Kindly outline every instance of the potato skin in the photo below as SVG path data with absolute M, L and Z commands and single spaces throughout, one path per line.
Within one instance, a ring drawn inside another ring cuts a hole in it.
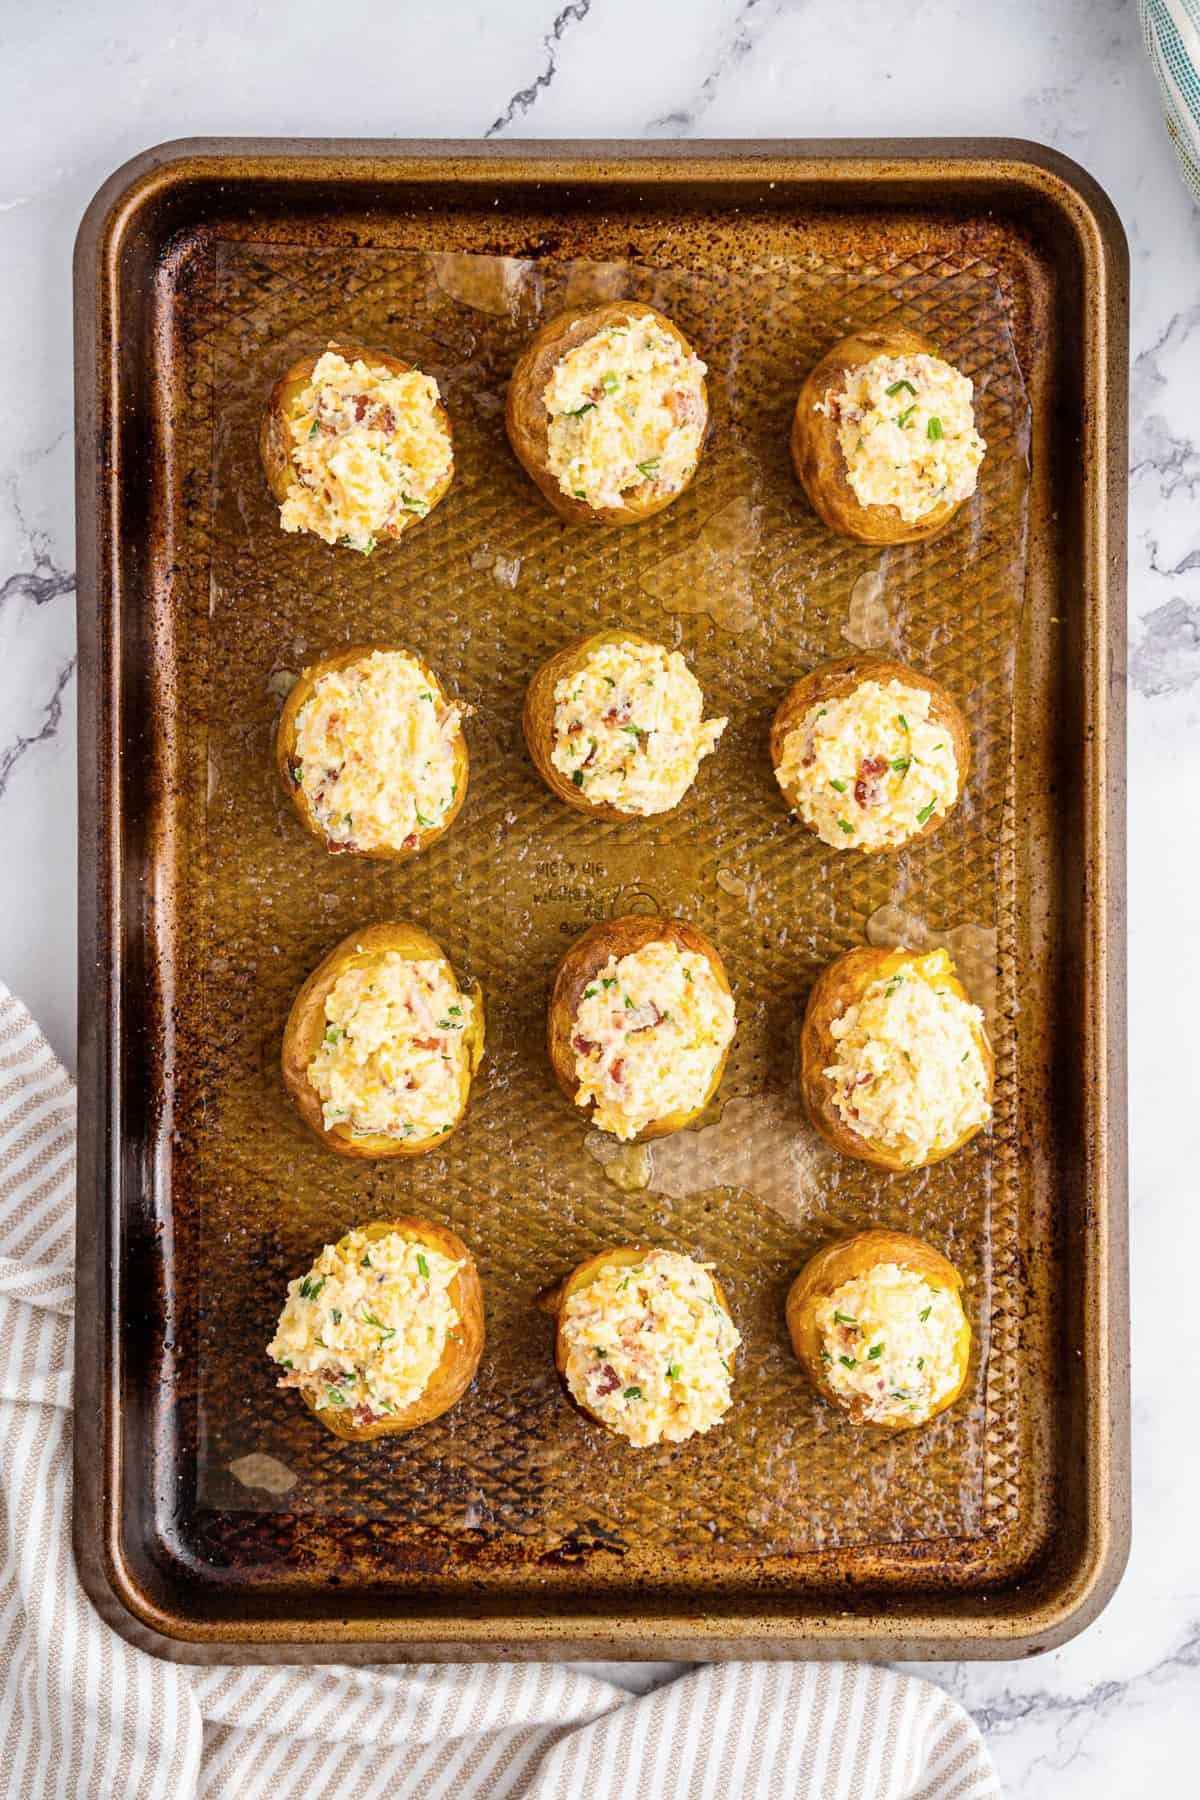
M 848 951 L 829 964 L 818 977 L 809 997 L 800 1037 L 800 1096 L 808 1117 L 815 1129 L 840 1152 L 889 1172 L 905 1173 L 943 1160 L 975 1136 L 979 1127 L 972 1128 L 944 1150 L 933 1152 L 919 1162 L 906 1162 L 895 1150 L 872 1142 L 852 1129 L 835 1106 L 833 1084 L 823 1071 L 837 1060 L 837 1045 L 830 1028 L 876 979 L 889 977 L 905 960 L 918 959 L 922 953 L 907 949 L 865 945 Z M 977 1034 L 987 1078 L 987 1098 L 991 1101 L 994 1084 L 994 1059 L 985 1028 L 980 1027 Z M 970 1000 L 954 969 L 931 985 Z
M 567 1384 L 566 1374 L 567 1354 L 562 1331 L 561 1316 L 565 1302 L 573 1294 L 592 1283 L 609 1268 L 631 1266 L 642 1261 L 654 1247 L 643 1245 L 628 1245 L 610 1248 L 597 1253 L 576 1266 L 563 1280 L 539 1294 L 537 1302 L 540 1309 L 556 1320 L 556 1330 L 554 1354 L 556 1368 L 568 1398 L 577 1409 L 609 1430 L 605 1421 L 590 1408 L 578 1401 Z M 732 1320 L 727 1299 L 719 1283 L 709 1270 L 718 1303 Z M 736 1365 L 736 1349 L 730 1351 L 728 1358 L 731 1376 Z
M 610 803 L 592 801 L 553 763 L 555 702 L 554 695 L 558 682 L 579 670 L 594 651 L 605 645 L 629 643 L 667 649 L 659 641 L 636 629 L 608 629 L 576 640 L 562 648 L 539 667 L 531 679 L 526 693 L 522 721 L 525 740 L 531 759 L 546 784 L 557 797 L 573 808 L 598 818 L 618 820 L 641 819 L 643 815 L 627 811 Z
M 281 1052 L 281 1069 L 284 1085 L 303 1122 L 332 1150 L 349 1157 L 377 1159 L 416 1156 L 447 1143 L 465 1116 L 472 1077 L 482 1059 L 484 1039 L 483 995 L 477 984 L 469 992 L 475 1006 L 475 1021 L 467 1035 L 468 1065 L 461 1082 L 459 1111 L 450 1131 L 421 1144 L 377 1134 L 353 1135 L 342 1122 L 326 1127 L 319 1095 L 307 1079 L 307 1069 L 325 1033 L 325 1000 L 342 973 L 384 951 L 395 951 L 407 960 L 440 962 L 458 987 L 457 977 L 442 948 L 422 928 L 407 922 L 381 922 L 349 935 L 331 950 L 299 989 L 284 1029 Z
M 634 490 L 616 506 L 595 507 L 564 492 L 549 465 L 549 420 L 543 395 L 555 368 L 563 357 L 612 324 L 651 318 L 692 355 L 691 344 L 671 321 L 648 305 L 635 301 L 615 301 L 566 311 L 550 319 L 534 334 L 514 367 L 507 394 L 505 425 L 514 454 L 553 510 L 572 523 L 607 525 L 635 524 L 670 506 L 691 482 L 665 496 L 653 497 L 652 483 L 645 483 L 646 493 Z M 701 394 L 705 409 L 705 432 L 709 417 L 706 383 L 701 382 Z
M 301 788 L 294 779 L 297 717 L 323 675 L 340 672 L 377 652 L 403 654 L 417 664 L 430 687 L 444 703 L 448 699 L 439 679 L 423 658 L 402 645 L 374 643 L 351 646 L 322 658 L 304 670 L 285 701 L 276 732 L 275 759 L 280 782 L 306 829 L 332 854 L 344 854 L 399 861 L 408 860 L 442 837 L 455 821 L 465 801 L 470 772 L 469 757 L 464 731 L 460 727 L 454 743 L 453 761 L 458 793 L 441 822 L 417 831 L 417 844 L 406 848 L 402 845 L 360 848 L 329 840 Z
M 260 425 L 259 452 L 268 486 L 279 506 L 286 500 L 294 473 L 289 421 L 300 394 L 309 386 L 316 365 L 327 350 L 339 354 L 350 364 L 359 359 L 373 366 L 386 368 L 393 376 L 406 373 L 415 366 L 384 350 L 355 343 L 331 343 L 293 363 L 275 382 L 268 397 Z M 431 514 L 452 483 L 454 472 L 453 453 L 449 469 L 431 495 L 426 514 L 404 513 L 395 527 L 382 535 L 395 540 Z M 440 400 L 434 410 L 453 447 L 449 416 Z
M 893 680 L 927 693 L 930 697 L 929 717 L 944 729 L 954 749 L 959 775 L 959 790 L 953 805 L 943 813 L 933 815 L 901 845 L 848 845 L 847 851 L 864 855 L 891 853 L 935 831 L 949 817 L 965 789 L 971 758 L 970 729 L 962 712 L 948 691 L 939 682 L 897 661 L 866 653 L 822 664 L 797 681 L 785 694 L 774 716 L 770 733 L 770 752 L 773 771 L 781 766 L 785 740 L 813 706 L 849 695 L 868 680 L 884 685 Z M 781 789 L 798 822 L 811 833 L 817 828 L 803 816 L 794 790 Z
M 791 431 L 791 452 L 795 472 L 815 512 L 835 534 L 866 544 L 900 544 L 928 540 L 944 529 L 963 502 L 944 501 L 915 522 L 905 521 L 895 506 L 862 506 L 848 480 L 835 420 L 813 409 L 829 391 L 839 390 L 845 373 L 884 355 L 938 354 L 927 339 L 904 327 L 896 325 L 882 329 L 861 331 L 838 342 L 827 349 L 805 379 L 796 404 Z
M 565 1095 L 574 1105 L 578 1086 L 572 1040 L 577 1012 L 585 989 L 611 957 L 619 958 L 639 951 L 652 942 L 661 941 L 707 958 L 719 987 L 728 994 L 732 992 L 719 951 L 705 935 L 687 922 L 637 913 L 602 922 L 583 933 L 568 950 L 556 969 L 549 1000 L 547 1023 L 548 1050 L 556 1078 Z M 630 1141 L 641 1142 L 678 1132 L 699 1115 L 718 1089 L 728 1056 L 728 1046 L 721 1058 L 709 1088 L 700 1105 L 690 1111 L 672 1113 L 652 1121 Z M 594 1102 L 579 1110 L 590 1120 Z
M 894 1263 L 923 1277 L 936 1287 L 961 1292 L 962 1280 L 955 1267 L 940 1253 L 918 1238 L 886 1229 L 871 1229 L 848 1235 L 826 1246 L 811 1258 L 792 1283 L 786 1300 L 785 1315 L 793 1350 L 807 1377 L 823 1398 L 840 1411 L 855 1416 L 843 1397 L 827 1383 L 820 1357 L 820 1340 L 816 1319 L 817 1305 L 848 1281 L 865 1275 L 881 1263 Z M 924 1418 L 884 1422 L 867 1419 L 855 1420 L 881 1432 L 894 1433 L 923 1426 L 957 1401 L 965 1385 L 970 1357 L 971 1331 L 965 1315 L 956 1354 L 960 1374 L 955 1388 Z
M 342 1440 L 360 1442 L 391 1434 L 410 1431 L 442 1415 L 457 1403 L 475 1376 L 485 1340 L 482 1288 L 473 1256 L 459 1237 L 443 1225 L 415 1218 L 407 1217 L 371 1223 L 362 1230 L 373 1242 L 396 1233 L 465 1265 L 457 1273 L 447 1292 L 460 1319 L 457 1343 L 448 1337 L 443 1355 L 425 1390 L 406 1409 L 369 1423 L 357 1423 L 341 1416 L 340 1409 L 318 1408 L 305 1389 L 296 1390 L 321 1424 Z

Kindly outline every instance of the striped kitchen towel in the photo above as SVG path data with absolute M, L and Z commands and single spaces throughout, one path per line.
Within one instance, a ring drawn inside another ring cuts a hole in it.
M 22 1006 L 0 984 L 0 1793 L 28 1800 L 192 1800 L 267 1800 L 304 1793 L 306 1800 L 496 1796 L 553 1800 L 614 1800 L 641 1791 L 669 1800 L 855 1800 L 981 1800 L 1000 1791 L 975 1724 L 953 1700 L 923 1680 L 868 1666 L 829 1664 L 726 1664 L 696 1668 L 641 1696 L 571 1665 L 456 1665 L 302 1668 L 182 1668 L 133 1649 L 101 1622 L 79 1586 L 70 1545 L 72 1243 L 75 1097 L 72 1083 Z
M 1200 0 L 1139 0 L 1146 46 L 1159 83 L 1168 129 L 1193 196 L 1200 201 Z

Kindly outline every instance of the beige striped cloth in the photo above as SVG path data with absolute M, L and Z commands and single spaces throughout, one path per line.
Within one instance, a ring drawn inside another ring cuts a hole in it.
M 614 1800 L 644 1791 L 666 1800 L 733 1800 L 744 1795 L 800 1800 L 981 1800 L 1000 1791 L 984 1746 L 969 1715 L 932 1684 L 888 1670 L 857 1665 L 774 1663 L 700 1666 L 640 1696 L 571 1664 L 191 1669 L 160 1661 L 129 1646 L 99 1620 L 79 1585 L 69 1544 L 75 1095 L 72 1083 L 23 1007 L 0 984 L 0 1794 L 28 1799 L 86 1796 L 88 1800 L 273 1800 L 295 1795 L 355 1800 L 528 1796 L 532 1800 Z

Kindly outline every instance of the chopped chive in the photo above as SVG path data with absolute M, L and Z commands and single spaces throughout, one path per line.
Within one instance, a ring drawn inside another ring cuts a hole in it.
M 907 379 L 901 378 L 886 389 L 885 392 L 888 397 L 894 397 L 901 389 L 905 389 L 916 398 L 916 389 Z
M 609 372 L 602 377 L 601 384 L 605 391 L 612 392 L 616 390 L 620 384 L 620 377 L 613 372 Z
M 839 1310 L 835 1309 L 834 1316 L 834 1323 L 857 1328 L 857 1321 L 852 1317 L 842 1314 Z
M 582 769 L 578 769 L 573 772 L 572 779 L 574 785 L 579 788 L 583 787 L 584 781 L 584 773 Z
M 640 1399 L 643 1397 L 640 1387 L 634 1386 L 625 1388 L 623 1396 L 626 1400 Z
M 575 418 L 582 416 L 591 410 L 595 410 L 594 403 L 589 401 L 584 403 L 579 407 L 575 409 L 566 411 L 560 416 Z
M 882 1354 L 884 1347 L 883 1343 L 880 1343 L 871 1347 L 868 1352 L 868 1358 L 872 1360 L 878 1359 Z
M 916 1366 L 918 1370 L 922 1370 L 924 1366 L 925 1360 L 923 1356 L 916 1359 Z
M 369 1254 L 365 1254 L 360 1261 L 360 1266 L 366 1268 L 372 1267 Z
M 923 825 L 930 817 L 935 809 L 936 801 L 931 801 L 917 813 L 917 823 Z
M 600 991 L 594 986 L 585 989 L 583 996 L 584 999 L 589 999 L 595 996 Z
M 299 763 L 294 763 L 291 768 L 292 779 L 296 785 L 302 785 L 302 765 Z
M 844 1355 L 839 1355 L 838 1362 L 849 1369 L 854 1369 L 857 1365 L 857 1359 Z
M 853 834 L 855 827 L 848 821 L 839 817 L 837 822 L 840 828 L 847 834 Z
M 901 728 L 907 733 L 910 729 L 906 717 L 902 713 L 897 715 L 897 721 Z
M 916 409 L 916 404 L 915 402 L 897 416 L 897 424 L 902 428 L 907 426 L 909 420 Z
M 309 440 L 319 432 L 319 421 L 314 418 L 308 434 Z
M 314 1279 L 311 1275 L 306 1275 L 302 1280 L 299 1291 L 300 1297 L 307 1300 L 315 1300 L 326 1282 L 324 1277 Z
M 928 1320 L 931 1311 L 932 1303 L 930 1303 L 919 1315 L 920 1322 L 924 1322 Z
M 831 778 L 829 785 L 839 792 L 845 792 L 847 789 L 847 784 L 839 779 Z
M 936 416 L 930 416 L 927 425 L 927 439 L 936 441 L 944 438 L 944 431 L 940 419 Z
M 419 1271 L 422 1277 L 428 1278 L 430 1273 L 428 1263 L 423 1253 L 419 1251 L 417 1255 L 417 1263 Z
M 680 1378 L 681 1370 L 679 1363 L 668 1364 L 666 1372 L 668 1379 L 677 1380 Z
M 660 458 L 653 458 L 636 464 L 637 469 L 645 478 L 650 479 L 656 474 L 659 466 Z
M 906 757 L 898 757 L 890 760 L 890 766 L 894 771 L 901 772 L 905 772 L 911 765 L 911 759 Z
M 617 985 L 617 978 L 611 978 L 603 977 L 602 982 L 603 988 L 608 989 Z

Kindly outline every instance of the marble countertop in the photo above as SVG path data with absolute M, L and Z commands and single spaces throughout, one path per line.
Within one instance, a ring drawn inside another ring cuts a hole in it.
M 1127 226 L 1133 261 L 1130 565 L 1130 1028 L 1135 1476 L 1135 1539 L 1126 1580 L 1102 1618 L 1063 1650 L 1029 1662 L 927 1668 L 971 1708 L 989 1740 L 1008 1791 L 1026 1798 L 1148 1793 L 1184 1771 L 1200 1696 L 1200 1573 L 1192 1508 L 1200 1487 L 1200 1436 L 1194 1427 L 1200 1341 L 1182 1336 L 1166 1275 L 1200 1259 L 1200 1215 L 1190 1185 L 1200 1161 L 1200 1119 L 1189 1021 L 1200 1015 L 1200 938 L 1195 925 L 1200 843 L 1200 219 L 1175 168 L 1131 0 L 910 1 L 899 27 L 895 0 L 704 0 L 444 0 L 383 9 L 367 0 L 340 0 L 335 32 L 315 0 L 292 0 L 284 15 L 245 0 L 210 0 L 202 9 L 172 0 L 104 0 L 97 6 L 6 7 L 0 85 L 7 127 L 0 149 L 0 328 L 14 352 L 0 468 L 0 974 L 25 999 L 66 1061 L 73 1065 L 75 989 L 75 674 L 73 633 L 71 247 L 79 217 L 101 179 L 140 148 L 184 135 L 757 137 L 990 134 L 1041 139 L 1082 162 L 1110 192 Z M 354 56 L 360 28 L 373 44 L 368 64 Z

